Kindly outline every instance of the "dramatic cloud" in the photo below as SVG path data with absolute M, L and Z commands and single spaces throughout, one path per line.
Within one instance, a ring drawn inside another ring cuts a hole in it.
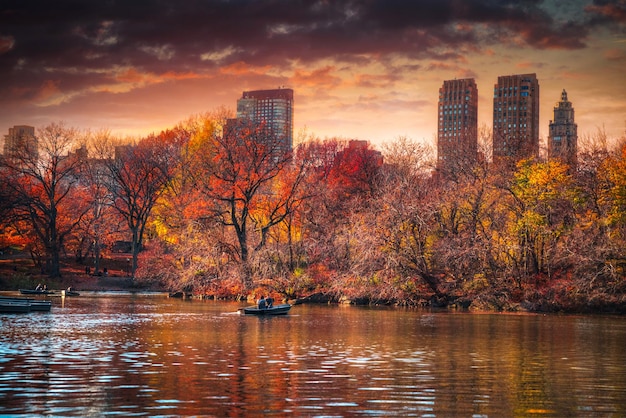
M 353 1 L 241 1 L 235 2 L 203 1 L 166 2 L 155 0 L 113 1 L 109 2 L 37 1 L 14 1 L 8 3 L 0 18 L 4 40 L 13 40 L 17 45 L 12 54 L 5 54 L 0 63 L 3 74 L 21 57 L 27 56 L 33 65 L 95 66 L 129 64 L 137 66 L 158 66 L 158 61 L 170 61 L 167 65 L 182 68 L 208 61 L 223 61 L 228 64 L 242 60 L 259 65 L 289 59 L 308 61 L 320 59 L 329 55 L 390 54 L 405 54 L 413 56 L 428 56 L 446 48 L 466 48 L 477 42 L 486 45 L 497 43 L 523 44 L 541 48 L 582 48 L 588 34 L 581 22 L 558 23 L 535 1 L 477 1 L 430 0 L 422 1 L 388 0 Z M 588 6 L 589 11 L 602 16 L 615 15 L 616 5 Z
M 430 103 L 444 77 L 488 77 L 485 88 L 493 82 L 493 71 L 543 71 L 550 68 L 551 55 L 569 59 L 596 48 L 601 59 L 611 62 L 623 61 L 624 43 L 607 46 L 603 33 L 624 34 L 626 3 L 622 0 L 613 1 L 469 0 L 238 0 L 187 0 L 178 2 L 165 0 L 115 0 L 100 2 L 64 0 L 5 0 L 0 7 L 0 105 L 5 112 L 0 118 L 0 130 L 25 121 L 31 116 L 36 120 L 64 116 L 81 97 L 82 108 L 74 108 L 82 121 L 88 120 L 83 102 L 93 96 L 105 106 L 107 100 L 123 103 L 148 95 L 176 102 L 177 110 L 204 111 L 206 106 L 222 104 L 234 106 L 238 92 L 252 88 L 270 88 L 287 84 L 296 90 L 296 120 L 324 120 L 323 109 L 337 108 L 339 102 L 331 103 L 333 97 L 344 102 L 351 97 L 360 97 L 363 109 L 380 109 L 383 94 L 412 94 L 411 98 L 400 103 Z M 146 126 L 154 128 L 166 125 L 172 120 L 158 122 L 148 113 L 136 114 L 136 127 L 144 117 Z M 115 99 L 103 98 L 102 93 L 124 95 Z M 330 101 L 324 106 L 314 106 L 314 99 Z M 50 113 L 33 115 L 44 107 Z M 330 134 L 330 124 L 322 130 Z M 422 125 L 427 117 L 417 118 Z
M 623 0 L 617 0 L 613 1 L 607 0 L 596 0 L 593 5 L 590 5 L 585 8 L 585 11 L 592 15 L 594 22 L 598 23 L 613 23 L 622 24 L 626 23 L 626 2 Z

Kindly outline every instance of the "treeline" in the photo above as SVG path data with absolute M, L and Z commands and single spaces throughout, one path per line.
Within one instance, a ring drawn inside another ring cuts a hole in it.
M 157 282 L 172 290 L 230 299 L 273 291 L 287 298 L 314 297 L 370 303 L 459 305 L 490 309 L 566 310 L 624 310 L 626 299 L 626 140 L 610 148 L 602 133 L 586 140 L 575 169 L 556 161 L 523 160 L 508 168 L 503 164 L 494 165 L 486 158 L 471 160 L 460 150 L 457 162 L 437 171 L 429 147 L 402 137 L 382 147 L 382 155 L 365 142 L 302 137 L 292 153 L 285 153 L 284 144 L 267 135 L 265 127 L 230 123 L 225 110 L 190 118 L 170 130 L 125 145 L 107 132 L 85 133 L 55 123 L 37 131 L 38 153 L 26 148 L 1 159 L 0 248 L 14 244 L 30 251 L 35 262 L 52 277 L 60 275 L 60 257 L 71 253 L 79 261 L 93 257 L 96 269 L 115 241 L 130 241 L 132 256 L 131 273 L 137 282 Z

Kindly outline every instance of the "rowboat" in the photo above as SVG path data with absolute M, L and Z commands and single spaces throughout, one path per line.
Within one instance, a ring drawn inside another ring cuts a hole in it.
M 54 290 L 49 290 L 31 289 L 19 289 L 19 290 L 21 294 L 32 295 L 46 295 L 55 293 Z
M 291 307 L 291 304 L 280 304 L 269 308 L 259 308 L 256 306 L 245 307 L 240 309 L 244 314 L 251 315 L 283 315 L 287 314 Z
M 0 297 L 0 312 L 5 313 L 24 313 L 34 311 L 44 311 L 46 312 L 51 310 L 51 301 L 20 298 Z
M 62 290 L 61 293 L 62 296 L 79 296 L 80 294 L 79 292 L 71 290 Z

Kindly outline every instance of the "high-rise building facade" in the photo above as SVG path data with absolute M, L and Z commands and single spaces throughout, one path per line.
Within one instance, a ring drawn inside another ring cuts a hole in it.
M 438 128 L 437 147 L 438 168 L 445 172 L 450 172 L 461 163 L 465 162 L 474 163 L 477 157 L 478 97 L 477 86 L 474 79 L 449 80 L 445 81 L 439 90 L 438 113 Z
M 282 150 L 286 152 L 292 150 L 293 146 L 293 100 L 294 94 L 292 89 L 280 88 L 268 90 L 244 91 L 241 98 L 237 102 L 237 119 L 250 121 L 255 124 L 264 124 L 268 134 L 280 142 Z
M 5 135 L 4 150 L 3 149 L 4 158 L 13 160 L 23 158 L 28 154 L 28 158 L 33 158 L 37 159 L 38 155 L 38 143 L 35 134 L 35 130 L 33 126 L 17 125 L 12 128 L 9 128 L 9 134 Z
M 497 82 L 494 86 L 493 113 L 493 158 L 496 163 L 505 161 L 514 162 L 524 158 L 537 157 L 539 153 L 539 83 L 535 74 L 530 74 L 499 76 Z
M 568 99 L 567 93 L 564 88 L 561 95 L 561 101 L 557 102 L 554 108 L 554 120 L 551 120 L 549 126 L 548 149 L 548 159 L 557 159 L 567 164 L 572 168 L 575 168 L 577 164 L 577 125 L 574 121 L 574 110 L 571 103 Z

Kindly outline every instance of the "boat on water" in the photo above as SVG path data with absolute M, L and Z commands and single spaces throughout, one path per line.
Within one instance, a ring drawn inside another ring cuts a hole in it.
M 6 301 L 2 300 L 4 301 L 0 301 L 0 313 L 27 313 L 31 311 L 30 306 L 27 302 L 17 301 Z
M 43 295 L 54 294 L 55 292 L 56 291 L 52 290 L 32 289 L 19 289 L 20 294 L 31 295 Z
M 281 304 L 266 308 L 259 308 L 256 306 L 252 306 L 248 307 L 240 308 L 240 311 L 247 315 L 284 315 L 288 313 L 291 307 L 291 304 Z
M 46 312 L 51 310 L 51 301 L 47 300 L 41 300 L 21 298 L 0 297 L 0 313 L 26 313 L 34 311 L 39 311 Z
M 62 290 L 61 293 L 62 296 L 80 296 L 80 293 L 76 291 L 72 290 Z

